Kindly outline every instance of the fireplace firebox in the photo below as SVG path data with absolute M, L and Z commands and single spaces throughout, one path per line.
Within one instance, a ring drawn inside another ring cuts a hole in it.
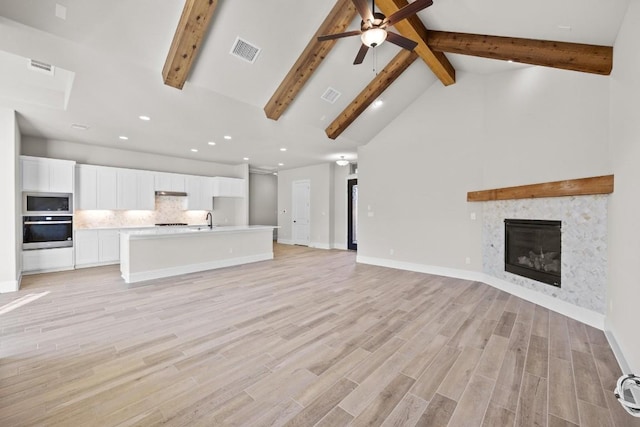
M 537 220 L 505 219 L 505 271 L 558 287 L 561 287 L 561 221 Z

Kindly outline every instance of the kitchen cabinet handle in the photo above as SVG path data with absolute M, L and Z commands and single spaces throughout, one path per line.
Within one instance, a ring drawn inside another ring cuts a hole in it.
M 70 224 L 73 222 L 71 221 L 28 221 L 23 223 L 26 225 L 35 225 L 54 224 Z

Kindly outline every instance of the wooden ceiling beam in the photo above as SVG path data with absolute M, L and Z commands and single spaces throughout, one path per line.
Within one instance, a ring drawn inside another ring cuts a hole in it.
M 455 70 L 444 54 L 445 53 L 434 51 L 427 45 L 427 35 L 428 31 L 416 14 L 410 17 L 395 24 L 391 29 L 392 32 L 394 28 L 402 35 L 419 43 L 418 44 L 415 51 L 438 78 L 445 86 L 455 83 Z M 405 0 L 376 0 L 376 4 L 383 14 L 389 16 L 409 3 Z
M 330 125 L 325 131 L 327 135 L 330 139 L 335 139 L 365 111 L 373 101 L 381 95 L 418 57 L 417 52 L 402 49 L 392 60 L 342 112 Z
M 611 73 L 613 61 L 613 47 L 603 46 L 552 41 L 460 33 L 437 31 L 429 31 L 427 35 L 427 43 L 431 49 L 437 52 L 455 53 L 501 60 L 510 60 L 517 62 L 588 73 L 607 75 Z
M 210 21 L 217 5 L 218 0 L 186 0 L 169 52 L 162 71 L 163 79 L 165 84 L 181 90 L 185 83 L 197 54 L 208 29 Z
M 278 120 L 292 102 L 338 40 L 319 42 L 317 36 L 343 32 L 350 25 L 357 15 L 357 11 L 351 0 L 338 0 L 335 5 L 316 32 L 302 53 L 288 73 L 264 108 L 267 117 L 274 120 Z

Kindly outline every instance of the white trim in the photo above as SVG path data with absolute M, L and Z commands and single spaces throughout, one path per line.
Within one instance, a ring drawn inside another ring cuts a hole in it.
M 0 282 L 0 293 L 4 293 L 15 292 L 19 290 L 19 280 L 9 280 L 11 281 L 6 281 Z
M 24 271 L 21 273 L 24 275 L 29 275 L 45 273 L 57 272 L 74 270 L 74 266 L 65 266 L 63 267 L 58 267 L 43 269 Z
M 121 262 L 118 260 L 114 261 L 109 261 L 92 263 L 78 264 L 75 265 L 75 269 L 89 268 L 102 266 L 113 265 L 119 264 Z
M 203 271 L 227 267 L 273 259 L 273 252 L 266 253 L 242 257 L 233 258 L 179 266 L 153 270 L 136 273 L 122 273 L 122 277 L 126 283 L 133 283 L 148 280 L 163 278 Z
M 611 327 L 611 322 L 607 319 L 605 323 L 604 333 L 617 360 L 623 373 L 628 374 L 634 373 L 637 375 L 640 369 L 640 366 L 636 366 L 637 369 L 634 371 L 625 358 L 624 353 L 620 345 L 618 340 L 615 338 L 615 334 Z
M 276 243 L 289 245 L 294 245 L 293 240 L 288 239 L 284 239 L 278 238 Z
M 326 250 L 331 249 L 331 245 L 327 243 L 314 242 L 310 242 L 308 246 L 309 247 L 311 248 L 326 249 Z
M 357 255 L 357 262 L 361 263 L 437 275 L 482 282 L 489 285 L 531 302 L 552 310 L 601 330 L 604 330 L 604 315 L 569 303 L 550 296 L 543 294 L 479 272 L 449 268 L 404 262 L 372 257 L 368 257 Z
M 346 250 L 348 250 L 347 244 L 345 243 L 334 243 L 332 246 L 333 249 Z

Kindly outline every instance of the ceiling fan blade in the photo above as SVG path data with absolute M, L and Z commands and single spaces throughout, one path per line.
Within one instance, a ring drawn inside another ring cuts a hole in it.
M 325 41 L 330 40 L 347 37 L 358 35 L 362 33 L 360 30 L 353 30 L 355 31 L 351 31 L 342 33 L 326 35 L 318 36 L 317 40 L 320 41 Z
M 387 31 L 387 36 L 386 40 L 403 48 L 412 51 L 416 47 L 418 43 L 414 41 L 393 32 Z
M 373 14 L 371 10 L 368 5 L 367 0 L 352 0 L 352 1 L 363 21 L 367 22 L 368 20 L 373 21 Z
M 391 26 L 400 21 L 407 18 L 428 7 L 433 4 L 433 0 L 417 0 L 399 10 L 394 13 L 387 18 L 388 26 Z
M 353 64 L 355 65 L 360 64 L 362 63 L 369 49 L 369 47 L 363 44 L 362 44 L 360 49 L 355 59 Z

